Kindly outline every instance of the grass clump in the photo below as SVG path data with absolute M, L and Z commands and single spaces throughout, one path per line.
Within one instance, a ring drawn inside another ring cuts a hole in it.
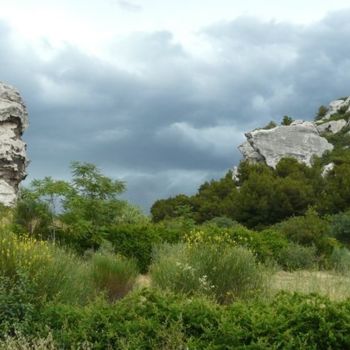
M 339 248 L 335 247 L 330 257 L 330 259 L 331 267 L 335 269 L 334 270 L 343 274 L 349 274 L 350 272 L 350 252 L 347 248 L 343 247 L 344 248 Z
M 264 271 L 261 265 L 258 264 L 254 256 L 248 249 L 241 247 L 207 244 L 185 245 L 187 244 L 178 244 L 174 245 L 164 245 L 160 247 L 156 253 L 155 262 L 150 270 L 152 281 L 157 287 L 168 290 L 189 295 L 200 294 L 215 298 L 220 303 L 227 303 L 238 298 L 246 298 L 255 296 L 263 290 L 264 286 Z
M 105 292 L 110 301 L 114 301 L 123 297 L 133 288 L 138 272 L 137 264 L 135 260 L 126 258 L 120 255 L 116 255 L 109 252 L 99 252 L 94 254 L 91 261 L 92 275 L 92 279 L 96 290 Z

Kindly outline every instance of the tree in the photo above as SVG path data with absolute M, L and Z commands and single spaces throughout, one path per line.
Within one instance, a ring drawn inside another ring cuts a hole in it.
M 235 218 L 235 200 L 237 196 L 237 189 L 232 177 L 232 171 L 229 171 L 224 177 L 218 180 L 212 180 L 201 185 L 197 193 L 193 198 L 196 223 L 201 223 L 212 219 L 216 217 L 222 217 Z
M 159 222 L 163 220 L 180 217 L 192 218 L 193 209 L 192 198 L 183 194 L 181 194 L 174 197 L 171 197 L 167 199 L 158 200 L 152 205 L 151 209 L 152 221 L 155 222 Z
M 118 215 L 119 217 L 126 202 L 119 199 L 119 195 L 125 190 L 125 186 L 124 182 L 118 180 L 114 180 L 102 174 L 100 170 L 94 165 L 90 163 L 73 162 L 71 165 L 72 176 L 71 191 L 67 192 L 63 201 L 63 214 L 60 216 L 62 221 L 66 224 L 71 234 L 77 237 L 80 242 L 79 245 L 82 248 L 97 247 L 102 241 L 105 235 L 106 227 L 116 222 Z
M 40 199 L 37 193 L 32 190 L 24 188 L 21 188 L 19 192 L 18 198 L 16 206 L 14 210 L 14 224 L 32 236 L 35 236 L 43 238 L 49 238 L 51 231 L 51 227 L 53 219 L 53 214 L 48 204 Z
M 282 119 L 281 125 L 287 126 L 291 124 L 294 120 L 290 117 L 286 115 L 283 117 L 283 121 Z
M 128 207 L 127 203 L 118 197 L 125 189 L 125 184 L 118 180 L 114 180 L 102 174 L 100 170 L 93 164 L 87 163 L 73 162 L 71 166 L 72 178 L 71 182 L 57 180 L 47 177 L 41 180 L 34 180 L 28 189 L 22 189 L 15 211 L 15 223 L 20 225 L 30 233 L 55 241 L 58 234 L 60 239 L 69 244 L 73 244 L 82 251 L 88 248 L 96 248 L 103 241 L 107 227 L 124 219 L 133 220 L 140 216 L 135 208 Z
M 46 203 L 50 217 L 50 226 L 49 228 L 52 241 L 55 242 L 56 238 L 56 232 L 59 225 L 57 227 L 58 221 L 57 217 L 58 215 L 58 209 L 61 205 L 62 200 L 68 196 L 73 190 L 72 186 L 68 182 L 60 180 L 55 180 L 50 177 L 46 177 L 42 180 L 32 180 L 31 186 L 32 194 L 37 197 L 37 201 L 39 200 L 44 203 Z

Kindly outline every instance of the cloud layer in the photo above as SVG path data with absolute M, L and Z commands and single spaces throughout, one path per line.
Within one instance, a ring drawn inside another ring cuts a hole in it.
M 30 115 L 31 126 L 25 136 L 31 160 L 30 179 L 44 176 L 69 177 L 68 165 L 71 160 L 89 161 L 95 163 L 111 176 L 124 179 L 128 184 L 127 198 L 147 209 L 157 199 L 181 192 L 192 193 L 203 180 L 221 176 L 239 160 L 240 156 L 236 148 L 243 138 L 243 131 L 260 126 L 271 120 L 280 121 L 285 113 L 295 118 L 312 119 L 318 106 L 343 95 L 350 95 L 350 46 L 346 44 L 350 34 L 350 10 L 330 14 L 321 21 L 308 26 L 301 26 L 271 21 L 265 22 L 255 18 L 241 17 L 233 21 L 217 23 L 197 33 L 197 38 L 206 48 L 206 55 L 194 54 L 174 39 L 171 32 L 135 33 L 127 37 L 116 39 L 110 47 L 105 60 L 87 54 L 68 44 L 54 50 L 45 40 L 35 48 L 22 41 L 4 22 L 0 22 L 0 79 L 18 87 L 26 100 Z

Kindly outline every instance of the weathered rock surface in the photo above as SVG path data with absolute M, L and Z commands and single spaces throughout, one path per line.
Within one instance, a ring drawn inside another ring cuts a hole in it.
M 238 148 L 244 157 L 246 159 L 253 163 L 260 162 L 264 160 L 264 159 L 251 145 L 248 141 L 247 141 L 237 147 Z
M 314 123 L 297 121 L 288 126 L 278 126 L 274 128 L 266 130 L 262 129 L 258 129 L 245 134 L 248 142 L 254 152 L 247 152 L 248 148 L 245 143 L 239 147 L 245 159 L 251 162 L 264 162 L 269 166 L 275 168 L 278 162 L 284 157 L 292 157 L 310 166 L 311 162 L 313 156 L 321 156 L 326 151 L 333 149 L 333 145 L 328 142 L 325 138 L 321 137 Z
M 335 134 L 339 132 L 347 125 L 347 121 L 343 119 L 339 119 L 341 120 L 336 120 L 323 123 L 316 126 L 319 133 L 328 132 Z
M 28 126 L 28 116 L 26 108 L 22 99 L 19 93 L 15 88 L 0 82 L 0 203 L 11 207 L 16 201 L 19 183 L 26 177 L 26 167 L 28 163 L 26 152 L 26 145 L 21 138 L 23 132 Z
M 323 167 L 321 175 L 323 177 L 327 176 L 334 168 L 335 167 L 335 163 L 332 162 L 328 164 Z
M 328 110 L 326 114 L 322 119 L 325 120 L 329 119 L 332 115 L 337 113 L 339 109 L 343 107 L 344 106 L 348 106 L 350 102 L 349 98 L 345 100 L 335 100 L 330 102 L 328 108 Z

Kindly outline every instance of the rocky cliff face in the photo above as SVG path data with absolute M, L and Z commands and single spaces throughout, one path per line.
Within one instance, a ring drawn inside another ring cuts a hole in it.
M 245 159 L 252 163 L 264 162 L 271 167 L 275 168 L 280 159 L 284 157 L 293 157 L 309 166 L 310 166 L 313 156 L 321 156 L 327 151 L 331 151 L 334 147 L 324 136 L 327 134 L 335 134 L 347 131 L 350 127 L 350 96 L 349 98 L 332 101 L 326 109 L 326 112 L 316 122 L 296 121 L 287 126 L 282 125 L 269 129 L 257 129 L 245 134 L 247 140 L 243 144 L 238 147 Z M 237 169 L 234 169 L 234 176 L 237 176 Z
M 15 88 L 0 82 L 0 203 L 11 207 L 16 201 L 19 183 L 26 177 L 26 167 L 28 163 L 26 152 L 26 144 L 22 141 L 21 137 L 28 124 L 28 116 L 26 108 L 19 93 Z

